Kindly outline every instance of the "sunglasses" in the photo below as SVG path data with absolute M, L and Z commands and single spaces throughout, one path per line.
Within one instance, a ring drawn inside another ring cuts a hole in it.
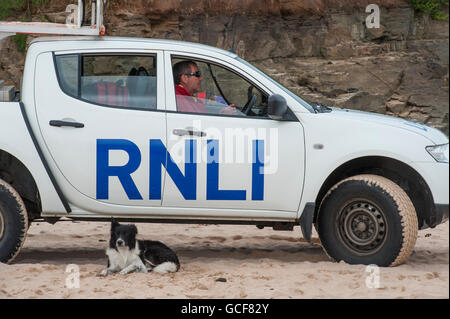
M 200 78 L 202 76 L 200 71 L 196 71 L 198 72 L 188 73 L 183 74 L 189 76 L 194 76 L 198 78 Z

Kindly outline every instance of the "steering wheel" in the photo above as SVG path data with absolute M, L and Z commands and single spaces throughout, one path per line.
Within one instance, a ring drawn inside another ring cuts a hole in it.
M 253 87 L 254 86 L 250 85 L 247 90 L 247 101 L 243 107 L 241 108 L 241 112 L 244 113 L 247 111 L 248 106 L 250 103 L 252 98 L 253 92 Z
M 242 112 L 246 114 L 247 115 L 248 115 L 255 104 L 257 99 L 257 95 L 255 94 L 254 93 L 251 99 L 244 108 L 245 108 L 245 111 Z

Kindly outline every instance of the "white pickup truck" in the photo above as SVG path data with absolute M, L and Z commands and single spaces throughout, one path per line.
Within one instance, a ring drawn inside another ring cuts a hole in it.
M 232 52 L 198 44 L 166 40 L 104 37 L 50 37 L 34 40 L 28 49 L 21 91 L 14 101 L 0 103 L 0 262 L 11 262 L 20 250 L 31 222 L 44 219 L 52 224 L 61 218 L 90 221 L 109 221 L 113 218 L 120 221 L 170 223 L 248 224 L 288 231 L 299 225 L 306 240 L 310 240 L 313 226 L 317 229 L 323 248 L 332 259 L 353 264 L 376 264 L 382 266 L 394 266 L 404 262 L 413 250 L 419 229 L 433 227 L 449 219 L 449 140 L 442 132 L 428 126 L 398 118 L 308 103 Z M 183 87 L 181 80 L 198 82 L 199 86 L 195 97 Z

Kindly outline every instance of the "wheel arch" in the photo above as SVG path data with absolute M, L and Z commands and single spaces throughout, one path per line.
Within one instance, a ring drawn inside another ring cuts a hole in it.
M 29 220 L 31 221 L 36 218 L 40 217 L 42 209 L 41 201 L 38 187 L 34 178 L 29 170 L 21 161 L 11 154 L 5 151 L 0 149 L 0 178 L 12 186 L 21 197 L 25 204 L 27 211 Z
M 418 219 L 418 223 L 419 229 L 436 226 L 437 224 L 433 197 L 430 189 L 426 182 L 418 172 L 410 166 L 398 160 L 392 158 L 380 156 L 367 156 L 353 159 L 344 163 L 334 170 L 327 178 L 322 185 L 315 201 L 314 224 L 316 221 L 319 208 L 322 201 L 329 189 L 340 181 L 348 177 L 361 174 L 370 174 L 382 176 L 391 180 L 400 186 L 407 194 L 413 203 Z

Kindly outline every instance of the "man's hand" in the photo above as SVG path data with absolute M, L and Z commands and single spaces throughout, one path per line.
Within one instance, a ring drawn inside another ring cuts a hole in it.
M 220 114 L 230 115 L 234 115 L 238 113 L 237 112 L 235 104 L 230 104 L 230 105 L 226 107 L 220 111 Z

